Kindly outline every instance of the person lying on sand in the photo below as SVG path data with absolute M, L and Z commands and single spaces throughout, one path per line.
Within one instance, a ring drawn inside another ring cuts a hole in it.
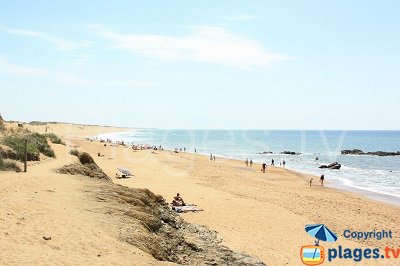
M 175 206 L 185 206 L 185 204 L 184 200 L 180 197 L 180 193 L 177 193 L 177 194 L 174 198 L 172 202 L 172 205 Z

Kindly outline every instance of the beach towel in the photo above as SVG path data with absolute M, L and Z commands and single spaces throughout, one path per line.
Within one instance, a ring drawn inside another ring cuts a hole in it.
M 179 213 L 194 212 L 203 211 L 203 209 L 199 209 L 197 206 L 193 205 L 188 205 L 186 206 L 172 206 L 172 209 L 177 212 Z

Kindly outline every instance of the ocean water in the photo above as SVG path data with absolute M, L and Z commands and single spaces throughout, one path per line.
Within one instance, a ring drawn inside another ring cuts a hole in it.
M 326 179 L 332 181 L 337 187 L 349 188 L 384 195 L 400 200 L 400 156 L 392 156 L 388 157 L 341 155 L 341 150 L 348 149 L 360 149 L 364 151 L 400 151 L 400 131 L 300 131 L 260 130 L 175 130 L 139 129 L 132 132 L 99 135 L 102 139 L 122 140 L 127 143 L 157 145 L 161 145 L 164 149 L 186 148 L 187 152 L 193 152 L 197 148 L 197 153 L 209 155 L 211 153 L 216 156 L 245 160 L 247 158 L 259 163 L 265 163 L 270 164 L 271 160 L 275 159 L 275 165 L 279 165 L 281 161 L 285 159 L 287 168 L 319 176 L 324 174 Z M 343 167 L 339 170 L 319 169 L 320 164 L 327 164 L 338 161 Z M 292 151 L 302 153 L 299 155 L 281 155 L 281 151 Z M 274 154 L 257 154 L 265 151 L 270 151 Z

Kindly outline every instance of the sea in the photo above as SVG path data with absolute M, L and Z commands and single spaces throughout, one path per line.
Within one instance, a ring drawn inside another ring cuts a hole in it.
M 114 141 L 123 141 L 128 144 L 143 144 L 161 146 L 165 149 L 186 149 L 186 152 L 197 152 L 198 154 L 213 155 L 220 157 L 243 160 L 247 159 L 257 163 L 264 163 L 271 164 L 273 158 L 277 167 L 285 159 L 286 168 L 318 176 L 324 174 L 329 186 L 361 193 L 376 199 L 400 205 L 400 156 L 389 156 L 385 157 L 365 155 L 341 155 L 341 150 L 350 149 L 359 149 L 365 152 L 372 151 L 380 151 L 393 152 L 400 151 L 400 131 L 337 131 L 303 130 L 189 130 L 155 129 L 137 129 L 131 132 L 103 134 L 96 137 L 103 139 L 110 139 Z M 336 162 L 342 165 L 341 170 L 320 169 L 319 166 Z M 296 155 L 280 154 L 284 151 L 291 151 L 300 154 Z M 264 152 L 273 152 L 268 154 L 259 154 Z

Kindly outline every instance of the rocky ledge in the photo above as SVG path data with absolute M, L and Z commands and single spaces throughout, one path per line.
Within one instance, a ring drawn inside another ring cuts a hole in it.
M 367 155 L 384 156 L 400 156 L 400 151 L 394 152 L 386 152 L 382 151 L 370 152 L 363 152 L 362 150 L 356 149 L 352 149 L 354 150 L 342 150 L 341 153 L 343 155 Z

